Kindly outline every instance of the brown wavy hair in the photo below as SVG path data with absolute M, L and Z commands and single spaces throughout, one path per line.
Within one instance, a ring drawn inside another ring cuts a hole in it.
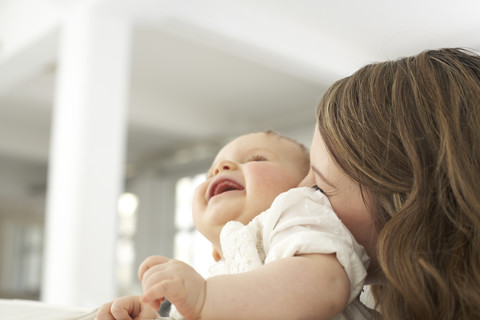
M 388 320 L 403 319 L 480 319 L 480 56 L 464 49 L 442 49 L 425 51 L 416 56 L 367 65 L 352 75 L 337 82 L 325 93 L 318 107 L 318 123 L 320 132 L 332 157 L 347 175 L 359 183 L 372 213 L 380 233 L 377 246 L 377 258 L 382 271 L 381 278 L 372 290 L 383 318 Z

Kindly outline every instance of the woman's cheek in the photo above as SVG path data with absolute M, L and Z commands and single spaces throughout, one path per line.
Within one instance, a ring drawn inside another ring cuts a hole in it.
M 333 198 L 331 201 L 332 207 L 337 215 L 353 235 L 357 241 L 365 248 L 369 256 L 375 255 L 376 240 L 378 235 L 377 231 L 370 214 L 362 199 L 345 199 Z

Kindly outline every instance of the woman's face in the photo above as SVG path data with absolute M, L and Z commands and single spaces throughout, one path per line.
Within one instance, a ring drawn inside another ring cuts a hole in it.
M 326 148 L 325 144 L 316 126 L 314 135 L 310 152 L 311 168 L 309 173 L 299 186 L 317 186 L 325 193 L 337 215 L 351 232 L 359 243 L 364 247 L 371 259 L 371 263 L 368 272 L 367 282 L 371 282 L 374 271 L 378 269 L 378 264 L 376 258 L 376 244 L 378 235 L 370 213 L 363 200 L 359 184 L 344 174 L 332 159 Z

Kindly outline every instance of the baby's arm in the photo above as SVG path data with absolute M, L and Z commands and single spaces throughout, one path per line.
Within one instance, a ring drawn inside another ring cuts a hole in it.
M 161 276 L 162 272 L 155 262 L 165 259 L 163 263 L 174 261 L 161 257 L 153 257 L 143 263 L 139 271 L 144 289 L 143 302 L 149 303 L 156 308 L 160 299 L 166 296 L 187 319 L 203 319 L 207 320 L 220 319 L 293 319 L 297 318 L 328 319 L 342 311 L 346 306 L 349 296 L 349 280 L 343 268 L 336 259 L 335 255 L 317 254 L 309 254 L 276 260 L 252 271 L 239 274 L 215 276 L 205 281 L 200 275 L 191 277 L 187 276 L 183 282 L 182 277 L 189 273 L 187 265 L 176 261 L 177 265 L 171 264 L 169 268 L 165 268 L 167 276 Z M 175 270 L 184 269 L 178 273 L 182 276 L 173 276 Z M 188 283 L 187 279 L 192 279 L 193 285 Z M 150 268 L 158 270 L 149 272 Z M 161 278 L 163 283 L 158 282 Z
M 202 313 L 202 319 L 322 319 L 329 319 L 343 310 L 347 303 L 349 296 L 349 280 L 343 268 L 336 259 L 335 255 L 309 254 L 276 260 L 250 272 L 242 274 L 213 277 L 208 280 L 206 290 L 206 299 Z

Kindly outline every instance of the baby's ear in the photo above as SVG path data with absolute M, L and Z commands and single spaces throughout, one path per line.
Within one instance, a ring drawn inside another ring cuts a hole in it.
M 214 261 L 218 262 L 221 258 L 221 257 L 218 251 L 214 248 L 213 247 L 212 256 L 214 260 Z

